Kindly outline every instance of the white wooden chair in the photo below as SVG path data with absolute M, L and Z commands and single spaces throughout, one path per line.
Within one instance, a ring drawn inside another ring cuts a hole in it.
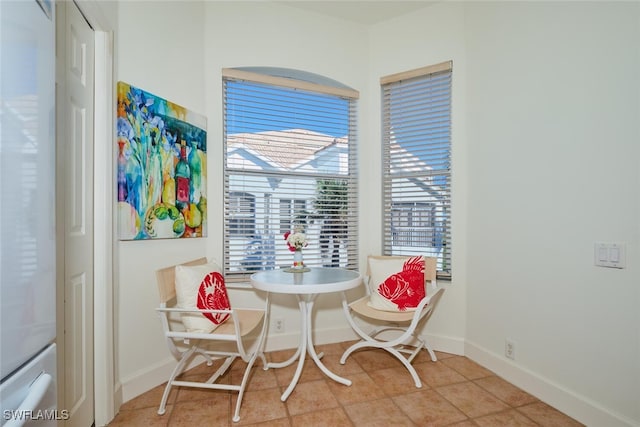
M 237 288 L 250 292 L 256 292 L 248 285 L 227 284 L 231 306 L 230 310 L 189 310 L 176 308 L 175 265 L 158 270 L 156 274 L 160 298 L 159 312 L 164 333 L 169 348 L 177 363 L 166 385 L 158 411 L 159 416 L 164 414 L 168 397 L 172 387 L 176 386 L 235 391 L 238 395 L 233 421 L 237 423 L 240 419 L 239 413 L 244 391 L 247 385 L 252 367 L 257 357 L 260 357 L 266 368 L 266 361 L 262 349 L 268 320 L 268 293 L 263 308 L 235 308 L 233 294 Z M 210 333 L 187 332 L 178 315 L 184 313 L 195 313 L 227 313 L 231 316 Z M 219 369 L 205 382 L 185 381 L 177 379 L 193 358 L 199 356 L 203 356 L 210 367 L 216 359 L 225 359 Z M 247 364 L 240 384 L 221 384 L 216 382 L 239 356 Z M 201 258 L 180 265 L 194 266 L 208 263 L 206 258 Z M 252 342 L 245 346 L 251 338 Z
M 436 355 L 428 345 L 425 337 L 420 333 L 433 313 L 445 289 L 435 287 L 436 258 L 425 258 L 425 283 L 426 297 L 422 299 L 414 311 L 387 311 L 379 310 L 370 306 L 371 292 L 368 283 L 371 277 L 370 268 L 371 255 L 368 260 L 367 273 L 363 282 L 366 292 L 365 296 L 355 301 L 349 303 L 344 292 L 342 295 L 342 305 L 348 321 L 361 340 L 349 347 L 341 356 L 340 363 L 344 364 L 349 356 L 357 350 L 370 347 L 383 349 L 398 359 L 409 371 L 417 388 L 421 388 L 422 384 L 420 379 L 411 363 L 423 348 L 428 351 L 432 361 L 437 361 Z M 361 325 L 363 320 L 370 324 L 378 325 L 368 332 Z M 377 259 L 392 258 L 400 258 L 376 256 Z M 428 280 L 433 285 L 427 286 Z

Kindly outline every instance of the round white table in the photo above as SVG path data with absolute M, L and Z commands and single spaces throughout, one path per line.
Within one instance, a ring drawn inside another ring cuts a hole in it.
M 260 290 L 274 293 L 293 294 L 297 296 L 301 315 L 301 336 L 299 346 L 295 354 L 286 361 L 278 363 L 269 363 L 266 368 L 277 368 L 289 366 L 298 358 L 298 364 L 293 379 L 281 397 L 284 403 L 295 387 L 300 377 L 303 367 L 306 353 L 308 353 L 323 373 L 335 381 L 350 386 L 351 381 L 341 377 L 330 371 L 320 360 L 322 354 L 318 355 L 315 350 L 313 342 L 313 336 L 312 313 L 314 301 L 318 294 L 340 292 L 357 287 L 361 283 L 362 277 L 358 272 L 339 268 L 310 268 L 310 271 L 302 273 L 293 273 L 282 270 L 271 270 L 258 272 L 251 276 L 251 285 L 255 288 Z

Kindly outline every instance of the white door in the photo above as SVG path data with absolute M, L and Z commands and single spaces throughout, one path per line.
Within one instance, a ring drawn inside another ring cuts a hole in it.
M 94 418 L 93 292 L 94 280 L 93 251 L 93 200 L 94 64 L 94 32 L 73 1 L 57 2 L 59 26 L 58 60 L 64 64 L 59 70 L 62 82 L 59 88 L 58 122 L 63 128 L 59 134 L 58 152 L 61 157 L 58 162 L 59 190 L 57 201 L 64 205 L 56 211 L 62 215 L 59 226 L 63 229 L 64 261 L 64 374 L 60 381 L 64 383 L 64 393 L 59 402 L 59 407 L 69 411 L 70 417 L 67 426 L 87 427 L 92 425 Z

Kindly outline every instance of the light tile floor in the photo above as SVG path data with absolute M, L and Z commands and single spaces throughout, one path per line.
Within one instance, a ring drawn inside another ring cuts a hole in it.
M 409 374 L 399 361 L 381 350 L 365 350 L 352 354 L 344 366 L 339 364 L 340 355 L 352 343 L 345 342 L 317 346 L 318 352 L 324 351 L 323 363 L 334 372 L 353 381 L 352 386 L 348 387 L 335 382 L 325 376 L 310 359 L 306 361 L 299 383 L 287 401 L 281 403 L 280 396 L 291 380 L 295 369 L 295 364 L 286 368 L 263 370 L 259 361 L 254 369 L 242 403 L 239 423 L 232 423 L 231 418 L 238 393 L 190 388 L 175 388 L 170 395 L 166 413 L 160 417 L 156 412 L 163 392 L 164 384 L 125 403 L 109 426 L 246 426 L 382 426 L 514 426 L 573 427 L 581 424 L 509 383 L 467 358 L 437 351 L 438 362 L 432 362 L 425 350 L 412 362 L 424 384 L 420 390 L 416 388 Z M 203 364 L 183 374 L 186 377 L 207 377 L 212 368 Z M 293 350 L 267 353 L 268 361 L 284 361 L 293 354 Z M 225 377 L 234 381 L 241 375 L 242 361 L 235 363 Z

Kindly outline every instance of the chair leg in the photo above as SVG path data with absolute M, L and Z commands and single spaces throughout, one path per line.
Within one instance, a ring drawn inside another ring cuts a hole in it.
M 263 370 L 268 370 L 268 363 L 264 354 L 264 352 L 260 352 L 260 354 L 259 356 L 262 362 Z
M 174 381 L 177 376 L 181 374 L 188 361 L 191 357 L 197 350 L 197 347 L 193 346 L 188 350 L 184 352 L 180 360 L 174 369 L 169 379 L 165 388 L 157 414 L 162 416 L 166 411 L 166 403 L 171 389 Z
M 436 355 L 434 351 L 428 346 L 426 341 L 424 341 L 423 347 L 427 350 L 430 356 L 431 360 L 431 361 L 435 362 L 438 360 Z
M 166 411 L 166 404 L 172 384 L 171 381 L 168 381 L 163 394 L 159 408 L 157 412 L 158 415 L 164 415 Z
M 367 347 L 378 348 L 382 349 L 388 352 L 400 361 L 407 369 L 411 375 L 414 381 L 416 388 L 422 388 L 422 384 L 420 379 L 417 373 L 412 365 L 409 360 L 400 353 L 399 351 L 392 347 L 384 347 L 373 343 L 368 341 L 361 341 L 354 344 L 347 349 L 343 354 L 340 359 L 340 364 L 345 364 L 348 357 L 355 351 L 359 349 Z
M 400 352 L 393 348 L 382 347 L 385 350 L 397 358 L 407 369 L 411 375 L 414 381 L 416 388 L 422 388 L 421 381 L 417 373 L 412 365 Z
M 254 353 L 249 362 L 245 370 L 238 392 L 238 396 L 236 404 L 235 411 L 233 418 L 232 417 L 233 422 L 239 422 L 240 418 L 239 414 L 242 400 L 243 399 L 244 391 L 250 375 L 252 367 L 255 362 L 256 358 L 258 357 L 258 353 Z M 262 359 L 264 364 L 264 354 L 260 353 Z
M 355 351 L 359 349 L 367 347 L 380 348 L 380 347 L 374 345 L 373 346 L 371 342 L 365 341 L 361 341 L 354 344 L 347 349 L 343 354 L 340 359 L 340 364 L 344 364 L 346 363 L 346 359 Z

